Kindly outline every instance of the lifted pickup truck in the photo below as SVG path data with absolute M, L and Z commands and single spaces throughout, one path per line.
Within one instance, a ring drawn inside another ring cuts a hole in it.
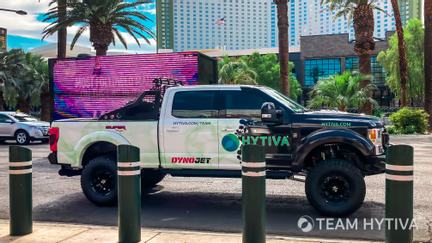
M 276 91 L 266 87 L 238 85 L 203 85 L 205 86 L 171 87 L 164 91 L 163 100 L 153 91 L 147 91 L 135 101 L 118 110 L 108 113 L 98 120 L 80 119 L 67 119 L 53 122 L 50 132 L 50 145 L 52 153 L 48 156 L 51 163 L 61 165 L 60 175 L 72 176 L 81 174 L 81 185 L 84 193 L 89 200 L 98 205 L 113 205 L 116 201 L 116 146 L 120 144 L 131 144 L 140 148 L 143 188 L 153 186 L 160 182 L 167 173 L 173 176 L 198 177 L 241 177 L 240 146 L 245 143 L 260 144 L 266 146 L 267 179 L 283 179 L 297 177 L 305 177 L 305 189 L 307 197 L 312 206 L 324 215 L 339 216 L 351 214 L 362 205 L 366 191 L 364 177 L 384 172 L 384 152 L 389 140 L 382 123 L 376 117 L 332 111 L 310 111 Z M 252 136 L 238 138 L 238 130 L 245 129 L 241 119 L 262 120 L 271 134 L 266 135 Z

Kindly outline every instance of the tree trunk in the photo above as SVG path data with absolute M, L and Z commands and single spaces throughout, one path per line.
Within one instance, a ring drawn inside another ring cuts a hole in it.
M 50 93 L 48 92 L 41 92 L 40 98 L 41 102 L 41 120 L 46 121 L 51 121 L 51 102 Z
M 370 76 L 371 72 L 371 53 L 375 48 L 375 43 L 373 38 L 374 28 L 374 15 L 372 7 L 368 4 L 360 4 L 355 8 L 353 16 L 353 21 L 355 33 L 355 43 L 354 50 L 359 57 L 359 70 L 362 75 Z M 372 114 L 372 104 L 368 102 L 360 108 L 360 112 L 368 114 Z M 364 79 L 360 84 L 361 88 L 367 87 L 370 83 L 370 79 Z M 368 96 L 372 96 L 371 92 Z
M 425 102 L 424 106 L 425 110 L 429 113 L 429 127 L 432 132 L 432 0 L 424 0 L 424 10 L 425 28 L 424 49 L 425 53 L 424 54 L 424 60 L 425 82 Z
M 4 111 L 5 109 L 4 110 L 5 102 L 3 96 L 3 94 L 0 90 L 0 111 Z
M 277 5 L 278 30 L 279 53 L 280 71 L 280 75 L 282 86 L 282 93 L 290 97 L 289 68 L 289 49 L 288 28 L 289 24 L 288 19 L 288 0 L 274 0 Z
M 400 13 L 398 4 L 398 0 L 391 0 L 392 5 L 396 24 L 396 28 L 398 39 L 399 64 L 401 91 L 401 106 L 403 107 L 407 106 L 407 91 L 408 75 L 407 66 L 406 51 L 406 47 L 403 32 L 403 28 Z
M 99 56 L 106 56 L 107 54 L 108 47 L 106 46 L 94 45 L 94 47 L 96 51 L 96 55 Z
M 108 23 L 102 23 L 98 18 L 94 18 L 90 20 L 90 42 L 92 42 L 94 47 L 96 51 L 96 55 L 99 56 L 103 56 L 107 55 L 107 51 L 109 46 L 114 38 L 112 31 L 112 24 Z
M 58 37 L 57 50 L 58 51 L 57 56 L 60 60 L 66 58 L 67 34 L 67 29 L 65 28 L 60 28 L 57 33 Z M 66 15 L 66 1 L 68 0 L 57 0 L 59 17 L 58 21 L 60 22 L 64 20 Z
M 29 98 L 25 99 L 20 97 L 18 99 L 18 108 L 21 112 L 29 114 L 31 110 L 30 100 Z

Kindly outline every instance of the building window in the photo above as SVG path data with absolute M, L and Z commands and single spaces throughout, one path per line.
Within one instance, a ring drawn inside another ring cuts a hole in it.
M 335 74 L 341 73 L 341 64 L 340 59 L 336 58 L 332 59 L 315 59 L 305 60 L 304 65 L 304 86 L 309 87 L 315 85 L 317 81 Z

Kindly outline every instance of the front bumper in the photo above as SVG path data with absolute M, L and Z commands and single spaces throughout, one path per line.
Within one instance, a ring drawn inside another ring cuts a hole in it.
M 38 140 L 49 139 L 49 135 L 48 132 L 45 132 L 39 129 L 32 129 L 29 134 L 30 134 L 31 139 L 36 140 Z
M 380 155 L 368 156 L 367 159 L 367 163 L 365 164 L 364 173 L 367 175 L 371 175 L 380 174 L 385 172 L 386 157 L 385 153 Z

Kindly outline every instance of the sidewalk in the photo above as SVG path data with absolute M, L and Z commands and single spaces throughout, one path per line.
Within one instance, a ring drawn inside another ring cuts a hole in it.
M 69 243 L 82 242 L 89 243 L 94 242 L 113 243 L 118 241 L 118 229 L 115 227 L 95 226 L 68 224 L 43 223 L 35 222 L 33 226 L 33 233 L 22 237 L 13 237 L 9 236 L 9 223 L 5 220 L 0 220 L 0 243 L 7 242 L 22 243 L 26 242 L 37 243 L 51 243 L 56 242 Z M 226 243 L 238 243 L 242 242 L 241 234 L 215 233 L 207 233 L 192 231 L 180 231 L 160 229 L 148 229 L 144 228 L 142 231 L 142 242 L 157 243 L 192 243 L 194 242 L 217 243 L 221 242 Z M 316 243 L 320 242 L 331 243 L 346 243 L 350 242 L 361 243 L 371 242 L 369 241 L 359 241 L 329 240 L 306 238 L 285 237 L 275 236 L 267 236 L 267 242 L 274 243 Z

